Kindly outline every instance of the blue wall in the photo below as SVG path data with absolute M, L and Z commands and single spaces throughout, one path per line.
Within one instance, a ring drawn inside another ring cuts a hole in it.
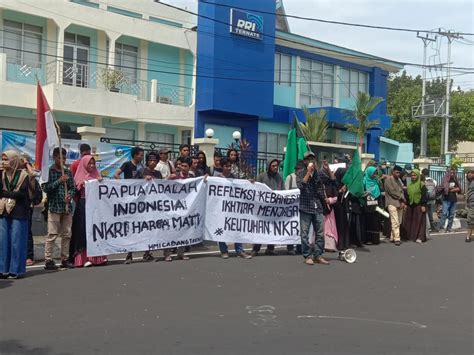
M 199 13 L 204 17 L 199 17 L 198 28 L 205 28 L 205 33 L 198 31 L 197 64 L 198 75 L 197 79 L 195 137 L 203 137 L 206 123 L 220 124 L 224 123 L 242 128 L 242 137 L 250 141 L 252 146 L 257 147 L 258 131 L 258 117 L 264 117 L 271 118 L 273 114 L 274 84 L 274 72 L 268 69 L 274 68 L 274 54 L 275 16 L 270 13 L 275 13 L 275 0 L 262 0 L 258 1 L 248 0 L 211 0 L 211 2 L 225 4 L 226 6 L 217 6 L 199 1 Z M 230 10 L 229 6 L 234 6 L 249 9 L 249 12 L 263 17 L 263 40 L 257 40 L 230 33 L 229 29 L 230 17 Z

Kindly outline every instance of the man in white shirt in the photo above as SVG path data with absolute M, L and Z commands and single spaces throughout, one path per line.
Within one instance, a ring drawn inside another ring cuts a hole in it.
M 164 148 L 159 150 L 159 152 L 160 160 L 155 168 L 155 170 L 159 171 L 162 175 L 163 180 L 164 179 L 172 179 L 176 176 L 176 172 L 173 164 L 169 159 L 169 155 L 170 151 L 168 149 Z

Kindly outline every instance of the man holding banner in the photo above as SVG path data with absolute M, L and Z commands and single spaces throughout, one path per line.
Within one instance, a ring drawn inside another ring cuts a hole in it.
M 270 189 L 275 190 L 284 190 L 285 188 L 282 176 L 278 172 L 279 165 L 280 163 L 278 159 L 271 159 L 269 162 L 267 171 L 262 173 L 258 176 L 256 181 L 267 185 Z M 264 255 L 275 255 L 275 245 L 268 244 Z M 261 248 L 262 244 L 254 244 L 251 255 L 253 256 L 257 256 Z M 290 248 L 287 250 L 290 251 Z
M 326 265 L 330 263 L 322 256 L 324 249 L 324 229 L 322 201 L 326 200 L 324 187 L 317 168 L 314 152 L 309 151 L 304 154 L 304 161 L 305 167 L 299 170 L 296 175 L 297 179 L 297 185 L 300 190 L 300 226 L 302 250 L 303 257 L 305 258 L 305 264 L 313 266 L 315 262 Z M 311 224 L 315 233 L 315 238 L 314 247 L 312 248 L 309 241 L 309 232 Z

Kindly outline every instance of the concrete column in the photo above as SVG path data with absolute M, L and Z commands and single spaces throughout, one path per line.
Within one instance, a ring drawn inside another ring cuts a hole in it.
M 117 40 L 119 36 L 118 34 L 106 32 L 109 41 L 108 56 L 108 67 L 113 69 L 115 65 L 115 50 L 116 40 Z
M 362 170 L 364 171 L 367 166 L 368 162 L 375 159 L 375 155 L 373 154 L 364 153 L 360 155 L 361 161 Z
M 57 30 L 57 42 L 56 63 L 56 84 L 62 84 L 63 76 L 63 66 L 64 46 L 64 38 L 65 38 L 64 34 L 66 27 L 59 24 L 58 23 Z
M 296 73 L 295 93 L 295 106 L 296 108 L 300 108 L 300 89 L 301 83 L 300 85 L 301 79 L 300 71 L 301 63 L 301 58 L 298 56 L 296 56 L 296 69 L 295 67 Z
M 192 141 L 194 145 L 199 145 L 199 149 L 203 151 L 205 153 L 209 167 L 213 167 L 213 159 L 215 147 L 219 144 L 219 139 L 209 138 L 196 138 Z
M 419 157 L 421 158 L 415 159 L 413 160 L 413 164 L 419 165 L 418 166 L 421 172 L 421 170 L 429 167 L 433 162 L 433 161 L 427 158 L 423 158 Z
M 6 81 L 7 79 L 7 57 L 6 53 L 0 53 L 0 81 Z
M 137 127 L 137 139 L 143 141 L 147 140 L 146 139 L 145 123 L 143 122 L 138 122 Z
M 156 102 L 158 93 L 158 83 L 156 79 L 152 79 L 154 80 L 151 80 L 151 84 L 150 101 L 152 102 Z
M 77 131 L 81 136 L 81 140 L 85 141 L 94 142 L 100 142 L 100 138 L 104 136 L 106 133 L 106 129 L 101 127 L 82 126 L 84 127 L 79 127 L 78 126 Z
M 94 117 L 94 125 L 97 127 L 103 127 L 103 118 L 99 116 L 95 116 L 97 117 Z
M 179 65 L 180 63 L 179 70 L 179 74 L 180 72 L 179 79 L 179 86 L 184 87 L 185 85 L 185 75 L 184 77 L 185 71 L 185 50 L 181 48 L 179 50 Z M 178 95 L 180 101 L 182 101 L 181 104 L 184 104 L 185 100 L 185 89 L 183 89 L 177 88 L 178 92 L 180 91 L 178 90 L 182 90 L 182 91 L 181 95 Z

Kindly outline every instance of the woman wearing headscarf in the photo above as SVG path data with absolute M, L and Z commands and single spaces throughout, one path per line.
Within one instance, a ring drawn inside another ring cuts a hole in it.
M 74 179 L 78 197 L 78 201 L 75 209 L 73 218 L 71 243 L 73 244 L 74 256 L 74 267 L 88 267 L 94 265 L 105 265 L 108 261 L 106 256 L 91 257 L 87 257 L 86 224 L 85 181 L 97 179 L 101 182 L 102 178 L 99 171 L 97 170 L 95 160 L 93 156 L 88 155 L 81 158 Z
M 410 181 L 407 187 L 407 193 L 408 197 L 407 202 L 407 206 L 403 220 L 401 230 L 401 237 L 405 240 L 410 240 L 419 243 L 425 242 L 427 238 L 426 233 L 426 204 L 428 201 L 427 189 L 421 179 L 421 172 L 417 169 L 413 169 L 410 175 Z
M 21 278 L 26 272 L 27 245 L 28 235 L 28 227 L 30 203 L 30 190 L 33 191 L 34 187 L 34 176 L 30 176 L 26 171 L 21 169 L 21 162 L 20 155 L 16 152 L 12 150 L 7 150 L 2 155 L 2 161 L 0 175 L 0 278 Z
M 324 246 L 326 251 L 333 252 L 337 251 L 338 237 L 338 233 L 334 209 L 335 204 L 338 202 L 338 192 L 336 187 L 337 183 L 335 174 L 331 170 L 327 161 L 323 160 L 320 176 L 324 185 L 326 199 L 325 201 L 321 201 L 323 205 L 324 225 L 324 236 L 325 242 Z
M 461 186 L 457 178 L 455 168 L 449 168 L 443 178 L 442 184 L 443 192 L 443 196 L 442 201 L 443 205 L 442 214 L 438 228 L 440 230 L 444 229 L 445 224 L 448 219 L 448 223 L 446 227 L 446 233 L 450 233 L 452 228 L 457 201 L 457 193 L 461 192 Z
M 342 180 L 348 168 L 338 168 L 335 173 L 336 180 L 337 198 L 337 202 L 332 206 L 334 210 L 337 231 L 338 235 L 337 248 L 339 250 L 344 250 L 350 248 L 349 221 L 349 209 L 348 200 L 345 196 L 347 189 Z
M 364 239 L 361 241 L 365 244 L 380 244 L 380 235 L 381 227 L 380 216 L 375 209 L 381 202 L 381 193 L 377 169 L 375 166 L 370 166 L 366 168 L 363 180 L 364 189 L 366 194 L 365 219 L 365 230 Z

